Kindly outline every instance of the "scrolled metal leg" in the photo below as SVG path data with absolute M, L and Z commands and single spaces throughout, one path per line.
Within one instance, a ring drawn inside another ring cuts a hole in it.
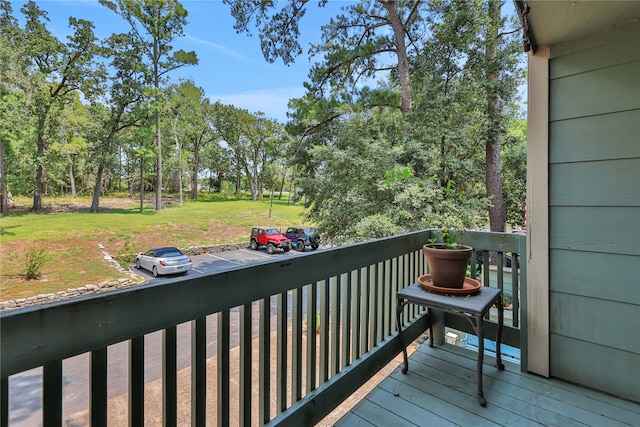
M 406 301 L 400 298 L 397 299 L 396 318 L 396 323 L 399 337 L 402 348 L 403 355 L 404 359 L 404 365 L 401 369 L 402 374 L 406 374 L 408 371 L 408 357 L 406 349 L 406 345 L 403 334 L 401 321 L 401 317 Z

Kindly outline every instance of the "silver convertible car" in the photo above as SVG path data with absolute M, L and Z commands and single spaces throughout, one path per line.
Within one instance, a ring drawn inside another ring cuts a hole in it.
M 143 268 L 152 272 L 153 276 L 172 274 L 184 274 L 192 268 L 192 262 L 190 258 L 175 247 L 162 247 L 158 248 L 153 248 L 136 256 L 135 266 L 139 269 Z

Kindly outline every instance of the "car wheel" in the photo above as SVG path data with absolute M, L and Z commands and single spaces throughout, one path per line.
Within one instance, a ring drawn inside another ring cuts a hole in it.
M 135 264 L 136 268 L 140 270 L 141 269 L 140 260 L 138 259 L 136 259 Z
M 291 249 L 291 247 L 287 247 L 283 248 L 284 252 L 289 252 Z
M 267 252 L 270 256 L 271 255 L 275 253 L 275 246 L 273 244 L 269 243 L 268 245 L 267 243 Z
M 299 251 L 304 251 L 305 247 L 304 243 L 302 241 L 298 241 L 296 244 L 296 249 Z
M 258 245 L 256 240 L 251 240 L 250 246 L 252 250 L 256 250 L 258 249 Z
M 314 250 L 318 249 L 319 245 L 315 244 L 313 246 L 312 244 L 312 249 Z
M 158 277 L 158 271 L 156 266 L 153 266 L 152 272 L 154 277 Z

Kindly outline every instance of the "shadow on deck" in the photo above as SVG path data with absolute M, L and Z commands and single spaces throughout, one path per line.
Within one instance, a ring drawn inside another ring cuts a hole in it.
M 399 366 L 372 391 L 339 420 L 336 426 L 409 426 L 458 425 L 462 426 L 497 425 L 594 426 L 637 426 L 640 421 L 640 405 L 608 395 L 556 380 L 520 372 L 519 365 L 506 362 L 506 371 L 499 371 L 495 366 L 495 359 L 486 355 L 483 371 L 484 394 L 487 400 L 487 407 L 481 407 L 476 400 L 476 353 L 453 345 L 446 344 L 432 348 L 423 344 L 409 357 L 409 372 L 403 376 Z

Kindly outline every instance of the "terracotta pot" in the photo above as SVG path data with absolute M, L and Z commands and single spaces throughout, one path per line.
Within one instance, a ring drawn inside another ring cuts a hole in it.
M 434 244 L 427 244 L 422 247 L 427 261 L 433 284 L 440 287 L 452 288 L 463 289 L 467 266 L 473 250 L 470 246 L 459 245 L 457 249 L 450 249 L 444 244 L 436 243 Z

